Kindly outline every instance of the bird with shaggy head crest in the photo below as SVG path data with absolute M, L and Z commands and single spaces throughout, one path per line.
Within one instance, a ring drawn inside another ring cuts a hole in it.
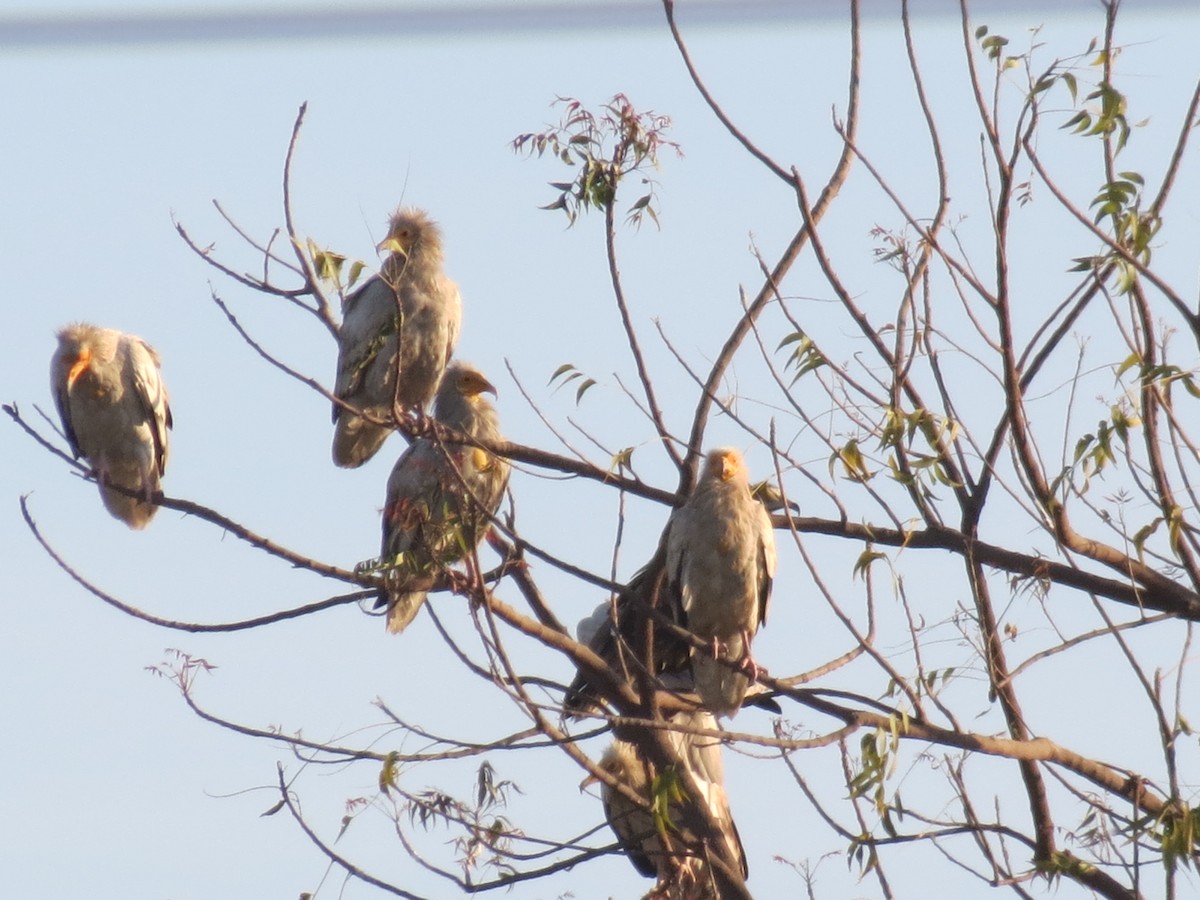
M 442 240 L 438 226 L 421 210 L 404 207 L 391 216 L 388 233 L 377 249 L 389 251 L 380 271 L 343 300 L 343 320 L 340 327 L 335 396 L 356 411 L 333 405 L 335 432 L 331 454 L 338 467 L 358 467 L 374 456 L 394 428 L 394 414 L 415 411 L 419 416 L 435 396 L 459 336 L 462 312 L 458 286 L 444 274 Z
M 140 338 L 114 330 L 77 322 L 57 332 L 58 346 L 51 363 L 50 378 L 53 395 L 69 445 L 76 458 L 84 457 L 95 471 L 103 503 L 111 514 L 136 530 L 145 527 L 158 509 L 152 498 L 159 492 L 168 457 L 168 430 L 173 423 L 157 352 Z

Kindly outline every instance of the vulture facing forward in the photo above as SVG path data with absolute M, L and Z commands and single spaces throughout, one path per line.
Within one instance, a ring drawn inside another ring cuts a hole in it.
M 69 325 L 58 333 L 58 347 L 51 361 L 51 387 L 66 437 L 75 457 L 84 457 L 94 470 L 103 502 L 108 511 L 134 529 L 144 528 L 158 509 L 151 499 L 159 492 L 168 457 L 168 430 L 173 424 L 157 352 L 139 337 L 83 323 Z M 113 490 L 113 486 L 137 492 L 135 497 Z
M 713 848 L 705 848 L 699 834 L 687 820 L 680 803 L 669 800 L 666 807 L 669 823 L 657 823 L 653 812 L 638 805 L 606 783 L 600 790 L 607 821 L 632 864 L 642 876 L 658 878 L 655 897 L 714 900 L 721 895 L 705 857 Z M 725 840 L 725 858 L 735 861 L 743 879 L 749 874 L 745 856 L 725 791 L 720 739 L 671 729 L 668 736 L 683 765 L 687 766 L 700 792 L 699 800 L 706 806 Z M 599 763 L 600 768 L 653 805 L 654 771 L 633 743 L 618 738 L 609 746 Z M 717 724 L 711 712 L 701 709 L 676 713 L 670 723 L 678 728 L 717 730 Z M 657 789 L 669 791 L 662 779 Z M 586 778 L 585 786 L 599 779 Z
M 403 630 L 416 615 L 443 568 L 468 556 L 482 539 L 502 499 L 509 475 L 509 463 L 478 447 L 447 442 L 443 447 L 434 436 L 416 440 L 398 460 L 389 477 L 383 517 L 383 535 L 380 565 L 386 586 L 380 590 L 376 607 L 387 606 L 387 629 L 394 634 Z M 478 439 L 493 441 L 501 439 L 496 410 L 484 394 L 497 391 L 477 369 L 462 363 L 452 364 L 446 371 L 434 404 L 434 417 L 443 424 Z
M 388 233 L 377 249 L 391 251 L 380 272 L 343 300 L 343 321 L 340 329 L 335 396 L 374 418 L 392 422 L 394 403 L 401 411 L 422 410 L 435 396 L 459 334 L 462 311 L 458 286 L 444 274 L 442 241 L 439 227 L 421 210 L 403 207 L 391 217 Z M 332 452 L 336 465 L 354 469 L 374 456 L 393 429 L 392 425 L 377 425 L 335 404 L 332 412 L 335 429 Z
M 760 625 L 765 622 L 776 561 L 776 554 L 771 519 L 764 506 L 751 495 L 745 463 L 739 451 L 726 448 L 709 452 L 696 487 L 683 506 L 675 511 L 668 523 L 666 567 L 667 589 L 677 597 L 686 617 L 686 627 L 699 637 L 713 642 L 713 653 L 692 649 L 691 662 L 695 687 L 705 706 L 717 715 L 733 715 L 744 699 L 751 679 L 744 671 L 735 671 L 715 658 L 721 644 L 729 657 L 754 671 L 749 642 Z

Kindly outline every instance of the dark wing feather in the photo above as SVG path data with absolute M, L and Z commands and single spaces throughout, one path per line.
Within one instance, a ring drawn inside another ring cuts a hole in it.
M 334 395 L 352 405 L 367 405 L 356 396 L 362 391 L 365 374 L 381 349 L 388 334 L 395 330 L 396 306 L 395 294 L 379 275 L 373 275 L 343 301 L 343 317 L 338 336 L 339 349 Z M 332 404 L 332 419 L 335 424 L 343 410 L 336 404 Z
M 758 625 L 765 625 L 776 566 L 776 551 L 772 520 L 766 508 L 759 500 L 751 498 L 751 502 L 755 503 L 759 526 L 758 568 L 760 577 L 758 612 Z
M 631 578 L 627 586 L 618 594 L 614 622 L 610 616 L 587 643 L 617 674 L 632 678 L 631 665 L 645 664 L 638 657 L 638 649 L 643 646 L 649 609 L 656 609 L 677 624 L 683 625 L 685 617 L 677 596 L 670 589 L 663 577 L 663 546 L 660 552 Z M 656 627 L 654 631 L 653 650 L 655 674 L 675 672 L 688 668 L 689 646 L 663 627 Z M 564 700 L 564 709 L 568 715 L 581 715 L 601 707 L 603 700 L 580 671 L 568 687 Z
M 758 565 L 760 573 L 760 580 L 758 596 L 758 610 L 757 621 L 760 626 L 766 623 L 769 604 L 773 583 L 773 578 L 768 568 L 766 549 L 766 544 L 760 544 L 758 559 Z
M 168 444 L 167 429 L 173 427 L 173 419 L 166 390 L 161 377 L 158 354 L 153 348 L 137 338 L 129 338 L 126 344 L 128 352 L 127 363 L 129 376 L 139 405 L 150 427 L 154 448 L 155 467 L 160 476 L 164 474 L 168 456 Z
M 78 459 L 83 455 L 75 432 L 72 423 L 69 410 L 69 399 L 65 381 L 60 382 L 56 379 L 53 394 L 53 398 L 63 426 L 63 433 L 67 440 L 74 458 Z

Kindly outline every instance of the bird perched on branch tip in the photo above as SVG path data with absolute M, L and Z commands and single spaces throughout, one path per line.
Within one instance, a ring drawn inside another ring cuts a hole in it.
M 51 389 L 73 456 L 85 458 L 95 473 L 103 503 L 110 513 L 134 529 L 143 529 L 158 510 L 152 498 L 159 493 L 168 458 L 168 431 L 173 423 L 158 353 L 139 337 L 85 323 L 74 323 L 57 332 L 58 345 L 50 366 Z

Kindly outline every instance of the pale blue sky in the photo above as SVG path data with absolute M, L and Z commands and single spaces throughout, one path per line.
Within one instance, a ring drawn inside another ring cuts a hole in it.
M 346 567 L 377 552 L 382 485 L 401 444 L 396 437 L 370 466 L 348 473 L 330 464 L 328 402 L 258 361 L 209 300 L 210 283 L 255 334 L 287 362 L 329 383 L 335 359 L 327 332 L 289 308 L 223 280 L 188 251 L 173 230 L 171 215 L 237 267 L 256 265 L 208 202 L 213 198 L 258 238 L 282 222 L 279 173 L 297 107 L 309 103 L 292 179 L 298 229 L 326 246 L 367 259 L 399 200 L 426 207 L 445 229 L 447 270 L 462 286 L 466 317 L 459 352 L 494 378 L 505 430 L 515 441 L 557 448 L 504 367 L 507 359 L 544 411 L 592 453 L 568 416 L 615 448 L 646 443 L 650 430 L 623 399 L 611 372 L 633 383 L 608 285 L 599 218 L 564 231 L 562 218 L 541 210 L 562 170 L 513 155 L 506 142 L 556 119 L 556 94 L 599 104 L 618 91 L 671 118 L 685 158 L 666 157 L 659 175 L 663 229 L 621 230 L 622 272 L 675 428 L 684 429 L 696 392 L 654 334 L 655 318 L 693 363 L 704 367 L 737 317 L 737 287 L 757 285 L 751 237 L 771 259 L 791 236 L 797 216 L 789 196 L 718 127 L 692 88 L 664 28 L 483 33 L 463 32 L 162 44 L 7 47 L 0 61 L 0 249 L 9 312 L 0 371 L 1 400 L 52 411 L 46 376 L 56 328 L 78 318 L 140 334 L 160 350 L 177 420 L 165 491 L 210 506 L 294 549 Z M 24 493 L 48 539 L 100 587 L 162 616 L 215 623 L 289 607 L 339 592 L 341 586 L 296 574 L 204 524 L 164 510 L 145 533 L 131 533 L 103 511 L 93 486 L 80 481 L 7 422 L 0 430 L 0 545 L 4 546 L 0 648 L 5 893 L 15 897 L 169 900 L 294 897 L 320 883 L 324 861 L 285 814 L 266 819 L 277 760 L 298 772 L 288 751 L 223 732 L 191 715 L 168 685 L 143 671 L 177 647 L 220 666 L 197 694 L 209 709 L 239 721 L 334 739 L 377 722 L 375 696 L 432 730 L 474 739 L 522 725 L 502 699 L 459 675 L 425 614 L 400 638 L 387 637 L 380 621 L 346 607 L 250 634 L 207 636 L 164 632 L 120 615 L 74 585 L 40 550 L 22 523 L 16 501 Z M 818 185 L 838 153 L 829 110 L 845 111 L 845 25 L 835 18 L 689 31 L 686 2 L 679 14 L 700 68 L 732 117 L 768 151 Z M 1149 116 L 1155 136 L 1129 151 L 1137 164 L 1156 171 L 1194 84 L 1199 13 L 1184 6 L 1130 4 L 1120 33 L 1134 120 Z M 780 768 L 731 757 L 730 792 L 759 898 L 795 896 L 802 883 L 775 855 L 798 861 L 838 846 L 819 830 L 799 793 L 779 790 Z M 867 23 L 862 142 L 907 194 L 930 209 L 925 150 L 894 20 L 879 14 Z M 534 541 L 603 573 L 609 567 L 616 497 L 589 485 L 515 475 L 519 524 Z M 575 834 L 600 821 L 599 801 L 576 790 L 582 773 L 552 749 L 530 760 L 493 757 L 499 775 L 522 783 L 512 818 L 548 833 Z M 977 159 L 978 124 L 965 100 L 957 20 L 935 16 L 918 20 L 918 49 L 957 169 L 968 174 Z M 805 619 L 803 572 L 792 559 L 755 654 L 778 675 L 809 669 L 846 640 Z M 860 174 L 826 225 L 859 292 L 873 288 L 869 228 L 898 221 Z M 381 816 L 368 813 L 338 845 L 374 873 L 430 898 L 450 891 L 407 860 Z M 505 893 L 514 898 L 634 896 L 651 886 L 618 857 Z M 307 770 L 297 785 L 311 823 L 332 840 L 346 799 L 374 791 L 375 768 Z M 1048 58 L 1079 51 L 1101 26 L 1096 10 L 1049 19 L 1026 8 L 1000 20 L 979 3 L 974 17 L 1025 45 L 1024 28 L 1042 23 Z M 1159 257 L 1188 298 L 1196 295 L 1197 213 L 1181 201 L 1197 197 L 1194 175 L 1172 211 L 1186 227 Z M 652 553 L 666 510 L 634 503 L 620 563 L 626 576 Z M 575 622 L 603 598 L 541 568 L 537 571 L 563 621 Z M 551 372 L 570 361 L 602 382 L 576 411 L 572 393 L 546 387 Z M 858 895 L 840 855 L 821 863 L 818 897 Z M 1095 709 L 1057 712 L 1095 751 L 1137 764 L 1089 729 Z M 891 872 L 901 896 L 920 896 L 921 850 Z M 473 765 L 411 774 L 468 793 Z M 673 488 L 668 468 L 649 445 L 638 453 L 643 476 Z M 373 897 L 372 889 L 331 876 L 318 897 Z M 448 597 L 434 602 L 444 621 L 469 638 L 464 606 Z M 566 681 L 571 673 L 559 658 L 530 651 L 521 661 Z M 947 897 L 990 893 L 945 865 Z M 828 293 L 807 265 L 788 286 L 789 294 Z M 1076 243 L 1044 258 L 1047 279 L 1058 278 Z M 762 371 L 751 358 L 735 370 L 748 394 Z M 62 6 L 93 13 L 154 8 L 154 4 Z M 708 445 L 748 440 L 718 420 Z M 977 178 L 955 182 L 967 209 L 979 199 Z M 1086 200 L 1092 183 L 1064 167 L 1063 179 Z M 770 733 L 767 718 L 747 712 L 736 726 Z M 852 560 L 858 549 L 816 542 L 816 550 Z M 1032 224 L 1031 246 L 1056 237 Z M 769 460 L 760 451 L 749 460 L 760 476 Z

